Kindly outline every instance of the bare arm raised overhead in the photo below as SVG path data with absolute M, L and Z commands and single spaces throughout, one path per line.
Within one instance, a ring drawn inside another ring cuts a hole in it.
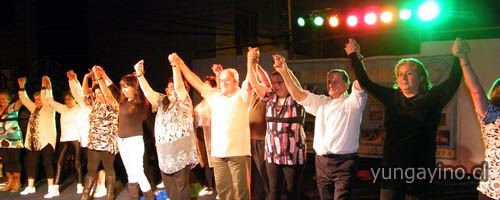
M 145 75 L 144 64 L 144 60 L 141 60 L 135 64 L 134 67 L 139 83 L 140 86 L 144 94 L 147 99 L 151 104 L 155 111 L 158 106 L 158 100 L 160 95 L 161 94 L 153 90 L 145 78 L 144 73 Z
M 274 67 L 277 72 L 282 76 L 283 80 L 288 91 L 294 100 L 298 101 L 302 101 L 306 98 L 307 94 L 302 88 L 300 84 L 294 75 L 288 67 L 284 58 L 280 55 L 273 55 L 274 63 L 273 67 Z
M 203 82 L 199 77 L 186 66 L 184 62 L 176 53 L 171 53 L 168 58 L 171 64 L 174 65 L 179 68 L 180 72 L 184 75 L 185 79 L 203 96 L 211 92 L 217 92 L 217 90 L 208 86 L 205 84 Z
M 488 101 L 486 94 L 483 89 L 478 79 L 471 66 L 467 55 L 470 50 L 467 44 L 459 38 L 456 38 L 451 50 L 452 54 L 459 58 L 461 67 L 463 72 L 464 80 L 465 84 L 469 91 L 471 95 L 476 113 L 478 114 L 480 118 L 484 118 L 486 112 Z
M 32 112 L 36 109 L 36 105 L 35 104 L 29 97 L 26 92 L 25 87 L 26 81 L 26 77 L 20 77 L 22 78 L 18 78 L 19 91 L 18 93 L 19 99 L 26 108 L 31 112 Z
M 255 92 L 260 98 L 264 98 L 267 89 L 266 85 L 263 84 L 257 80 L 257 76 L 256 73 L 258 65 L 259 57 L 259 50 L 256 46 L 256 48 L 249 47 L 248 50 L 249 50 L 247 54 L 247 72 L 250 82 L 251 85 Z
M 96 78 L 97 83 L 98 83 L 102 93 L 105 99 L 106 103 L 107 104 L 118 107 L 118 101 L 116 100 L 107 84 L 109 84 L 110 79 L 106 81 L 104 77 L 108 77 L 107 76 L 104 70 L 101 66 L 95 65 L 92 70 L 93 71 Z M 111 84 L 109 85 L 112 85 L 112 81 Z

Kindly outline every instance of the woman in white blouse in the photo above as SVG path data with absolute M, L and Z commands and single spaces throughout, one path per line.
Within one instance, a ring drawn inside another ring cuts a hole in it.
M 49 187 L 49 192 L 43 197 L 48 198 L 52 198 L 51 188 L 53 188 L 53 182 L 54 172 L 52 160 L 56 142 L 55 110 L 49 106 L 45 98 L 46 95 L 52 96 L 51 91 L 46 89 L 45 81 L 42 81 L 42 88 L 41 95 L 38 91 L 33 95 L 35 102 L 31 101 L 25 90 L 26 77 L 18 78 L 19 90 L 19 97 L 24 106 L 31 112 L 28 124 L 25 142 L 25 148 L 27 149 L 27 153 L 25 161 L 25 167 L 28 180 L 28 186 L 19 194 L 26 195 L 37 192 L 34 186 L 37 168 L 38 159 L 43 155 L 43 164 L 46 174 Z M 48 77 L 45 76 L 41 79 L 48 80 Z
M 69 148 L 73 148 L 75 155 L 75 169 L 77 173 L 77 193 L 81 193 L 83 190 L 82 181 L 81 158 L 80 135 L 79 137 L 78 123 L 79 117 L 82 109 L 80 105 L 76 103 L 75 99 L 70 92 L 65 92 L 63 96 L 64 98 L 64 104 L 59 103 L 54 100 L 52 96 L 46 94 L 46 98 L 49 106 L 56 110 L 57 112 L 61 114 L 60 121 L 61 132 L 60 141 L 60 149 L 59 154 L 57 160 L 57 168 L 55 176 L 55 184 L 51 191 L 48 192 L 55 196 L 59 196 L 59 188 L 61 173 L 65 159 L 69 150 Z M 52 93 L 52 85 L 49 78 L 46 84 L 49 92 Z

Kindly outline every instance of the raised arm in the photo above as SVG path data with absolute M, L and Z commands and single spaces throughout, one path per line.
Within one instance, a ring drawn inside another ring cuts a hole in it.
M 42 87 L 40 94 L 40 98 L 43 106 L 51 106 L 48 104 L 48 100 L 49 96 L 52 96 L 52 93 L 49 94 L 48 87 L 49 77 L 47 76 L 43 76 L 42 79 Z
M 108 77 L 107 76 L 103 68 L 99 66 L 95 65 L 93 68 L 93 71 L 95 75 L 97 83 L 98 83 L 107 104 L 117 107 L 118 105 L 119 107 L 118 102 L 114 97 L 104 78 L 104 77 Z
M 160 94 L 152 89 L 151 87 L 145 78 L 144 73 L 145 75 L 144 64 L 144 60 L 140 60 L 139 62 L 134 65 L 134 67 L 139 84 L 146 98 L 151 104 L 155 110 L 158 106 L 158 100 L 160 96 Z
M 175 66 L 177 65 L 172 65 L 173 78 L 174 84 L 174 89 L 177 95 L 177 98 L 182 102 L 188 95 L 188 93 L 184 84 L 184 83 L 181 72 L 180 72 L 178 67 Z
M 248 50 L 249 50 L 247 54 L 247 72 L 251 86 L 254 90 L 257 95 L 261 98 L 264 98 L 265 95 L 267 90 L 267 87 L 259 82 L 257 79 L 256 70 L 257 72 L 257 67 L 259 59 L 259 50 L 256 46 L 256 48 L 249 47 Z
M 53 94 L 51 81 L 49 77 L 47 77 L 45 81 L 46 92 L 45 93 L 45 103 L 54 109 L 61 114 L 69 110 L 69 109 L 66 105 L 56 102 L 53 98 Z
M 345 50 L 351 61 L 352 66 L 355 73 L 360 86 L 365 90 L 373 94 L 376 98 L 384 103 L 387 96 L 394 91 L 394 89 L 382 86 L 373 82 L 374 81 L 370 80 L 366 72 L 364 63 L 363 63 L 359 45 L 355 40 L 350 38 L 346 46 Z
M 271 87 L 270 80 L 268 75 L 265 71 L 260 64 L 257 64 L 257 73 L 256 71 L 257 75 L 258 81 L 265 85 L 267 87 Z
M 36 109 L 36 105 L 35 104 L 28 96 L 25 89 L 26 79 L 26 77 L 21 77 L 23 78 L 18 78 L 19 91 L 18 93 L 19 99 L 26 108 L 31 112 L 32 112 Z
M 85 75 L 83 79 L 82 87 L 83 87 L 82 93 L 85 97 L 86 96 L 88 95 L 90 90 L 89 89 L 89 85 L 88 83 L 90 78 L 94 76 L 92 71 L 90 69 L 90 72 L 86 74 Z M 95 82 L 95 80 L 92 81 Z
M 479 82 L 478 79 L 471 66 L 467 55 L 470 49 L 467 44 L 459 38 L 457 38 L 454 43 L 452 49 L 452 54 L 458 57 L 463 72 L 464 80 L 465 84 L 469 91 L 471 95 L 476 113 L 478 114 L 481 119 L 485 116 L 487 108 L 488 100 L 485 92 Z
M 180 71 L 184 76 L 187 81 L 203 96 L 211 92 L 215 92 L 217 90 L 210 87 L 203 83 L 201 79 L 185 65 L 184 61 L 175 53 L 171 53 L 168 58 L 171 64 L 172 65 L 178 67 Z
M 443 106 L 448 103 L 451 98 L 453 97 L 457 90 L 461 82 L 463 75 L 461 64 L 459 60 L 459 58 L 454 56 L 453 61 L 451 68 L 450 73 L 447 79 L 438 85 L 431 88 L 429 92 L 431 97 L 437 100 L 436 102 L 438 102 Z
M 213 64 L 211 69 L 212 69 L 213 72 L 216 78 L 216 88 L 219 89 L 220 89 L 220 74 L 221 74 L 223 70 L 223 66 L 220 64 Z
M 69 87 L 72 95 L 80 106 L 87 106 L 84 100 L 83 96 L 82 87 L 79 81 L 78 81 L 76 73 L 75 74 L 73 70 L 71 70 L 66 73 L 67 74 Z M 86 78 L 87 74 L 84 78 L 85 80 Z
M 302 101 L 307 97 L 307 93 L 300 87 L 300 83 L 298 86 L 295 82 L 294 79 L 296 80 L 296 78 L 292 72 L 288 68 L 285 60 L 281 55 L 275 54 L 277 55 L 273 55 L 274 64 L 273 66 L 276 71 L 281 75 L 284 81 L 286 87 L 288 91 L 294 100 L 298 101 Z

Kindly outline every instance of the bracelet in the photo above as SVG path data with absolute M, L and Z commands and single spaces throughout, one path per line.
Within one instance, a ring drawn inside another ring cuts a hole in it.
M 25 91 L 25 88 L 19 88 L 19 91 Z
M 49 88 L 45 86 L 40 89 L 44 90 L 47 90 Z
M 177 67 L 177 64 L 171 64 L 172 67 Z
M 138 76 L 138 78 L 144 75 L 144 73 L 139 74 L 141 75 L 136 75 L 137 78 Z
M 97 78 L 96 81 L 104 80 L 103 79 L 103 78 Z

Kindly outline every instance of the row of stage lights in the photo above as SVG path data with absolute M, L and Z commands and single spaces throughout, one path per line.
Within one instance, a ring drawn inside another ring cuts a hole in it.
M 417 14 L 419 19 L 424 22 L 432 21 L 438 17 L 440 13 L 440 8 L 438 4 L 434 1 L 428 1 L 423 3 L 418 7 Z M 386 10 L 381 12 L 377 16 L 377 12 L 371 11 L 367 12 L 364 16 L 364 21 L 366 25 L 371 26 L 376 24 L 379 19 L 383 24 L 388 24 L 394 21 L 394 11 Z M 316 13 L 310 16 L 308 21 L 305 17 L 300 17 L 296 20 L 299 27 L 304 27 L 308 23 L 307 21 L 311 22 L 316 26 L 321 27 L 325 22 L 324 14 Z M 355 27 L 359 25 L 360 19 L 360 15 L 346 15 L 345 22 L 348 27 Z M 404 21 L 414 18 L 412 10 L 407 8 L 402 8 L 399 13 L 399 18 Z M 332 27 L 337 27 L 341 24 L 341 20 L 339 15 L 333 15 L 328 17 L 328 24 Z

